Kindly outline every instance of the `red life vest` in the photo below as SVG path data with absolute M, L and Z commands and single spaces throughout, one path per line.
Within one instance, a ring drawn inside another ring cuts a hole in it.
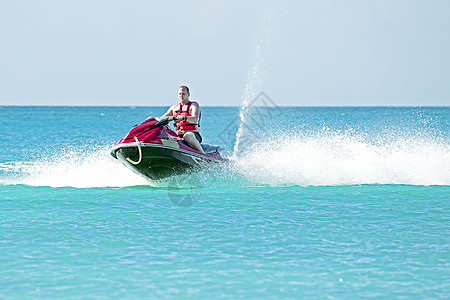
M 182 131 L 197 130 L 196 125 L 200 126 L 198 122 L 198 124 L 187 122 L 187 120 L 183 120 L 175 123 L 176 129 L 178 131 Z M 174 117 L 176 117 L 180 115 L 183 116 L 190 117 L 189 111 L 190 107 L 193 102 L 190 101 L 184 105 L 181 102 L 177 107 L 177 108 L 174 113 Z M 200 121 L 201 114 L 200 113 L 199 120 Z

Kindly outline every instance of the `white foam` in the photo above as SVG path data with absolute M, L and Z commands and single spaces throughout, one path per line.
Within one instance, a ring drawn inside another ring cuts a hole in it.
M 61 153 L 56 153 L 45 159 L 31 162 L 18 162 L 3 164 L 0 169 L 9 174 L 3 182 L 9 184 L 22 184 L 34 186 L 69 187 L 85 188 L 100 187 L 118 187 L 142 185 L 148 185 L 149 181 L 146 180 L 125 167 L 118 161 L 111 157 L 109 153 L 110 146 L 106 147 L 94 149 L 66 150 Z
M 420 185 L 450 185 L 450 142 L 444 139 L 428 138 L 422 136 L 400 137 L 375 141 L 369 141 L 363 137 L 356 135 L 327 132 L 311 135 L 300 135 L 286 135 L 260 142 L 233 159 L 229 168 L 211 169 L 200 174 L 201 184 L 213 186 L 236 186 L 256 185 L 289 186 L 293 185 L 308 186 L 352 185 L 357 184 L 397 184 Z M 78 150 L 65 150 L 60 153 L 55 153 L 44 159 L 28 162 L 9 162 L 0 164 L 1 184 L 22 184 L 36 186 L 89 188 L 102 187 L 120 187 L 146 185 L 165 187 L 168 182 L 157 182 L 145 179 L 128 169 L 109 155 L 110 146 L 96 148 L 88 147 Z
M 281 185 L 313 185 L 317 186 L 332 185 L 377 184 L 443 185 L 450 185 L 450 146 L 448 142 L 418 137 L 405 137 L 387 141 L 370 142 L 358 136 L 335 133 L 328 133 L 311 136 L 281 137 L 260 143 L 234 161 L 238 171 L 258 184 Z

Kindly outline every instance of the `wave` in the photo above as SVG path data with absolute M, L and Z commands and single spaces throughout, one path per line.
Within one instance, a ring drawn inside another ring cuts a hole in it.
M 235 170 L 254 182 L 259 184 L 278 185 L 324 186 L 333 185 L 378 184 L 438 185 L 450 185 L 450 145 L 448 140 L 421 136 L 400 136 L 375 139 L 357 135 L 334 132 L 323 132 L 313 135 L 289 135 L 283 134 L 278 137 L 254 144 L 237 158 L 235 164 Z
M 194 175 L 185 175 L 178 180 L 150 181 L 136 174 L 111 157 L 109 153 L 110 145 L 85 149 L 67 149 L 60 153 L 55 153 L 44 159 L 27 162 L 9 162 L 0 164 L 0 183 L 39 186 L 87 188 L 100 187 L 124 187 L 145 185 L 155 187 L 179 186 L 181 181 L 185 186 L 190 176 L 195 176 L 196 186 L 296 186 L 324 186 L 370 184 L 442 185 L 450 185 L 450 145 L 448 140 L 423 136 L 399 136 L 374 140 L 361 135 L 325 131 L 315 134 L 280 134 L 262 141 L 251 143 L 237 156 L 233 156 L 229 164 L 224 167 L 208 169 Z
M 5 178 L 0 179 L 5 184 L 21 184 L 33 186 L 68 187 L 84 188 L 103 187 L 121 187 L 151 184 L 142 177 L 121 165 L 121 163 L 112 158 L 109 153 L 110 146 L 87 149 L 83 147 L 76 149 L 67 149 L 60 153 L 55 153 L 44 159 L 35 161 L 25 162 L 12 162 L 0 164 L 0 171 L 4 174 Z

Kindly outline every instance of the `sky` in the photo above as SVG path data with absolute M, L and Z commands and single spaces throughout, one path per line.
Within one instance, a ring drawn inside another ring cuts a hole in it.
M 181 0 L 177 1 L 129 0 L 125 1 L 111 0 L 0 0 L 0 105 L 34 105 L 169 106 L 177 102 L 178 85 L 189 85 L 192 99 L 204 106 L 240 106 L 263 91 L 278 106 L 450 106 L 450 0 L 419 0 L 323 0 L 267 1 Z

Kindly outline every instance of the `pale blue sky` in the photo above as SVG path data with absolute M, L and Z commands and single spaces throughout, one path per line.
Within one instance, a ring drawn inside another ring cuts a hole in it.
M 191 98 L 206 106 L 241 106 L 244 96 L 263 91 L 278 105 L 304 106 L 329 105 L 450 105 L 450 1 L 381 0 L 239 1 L 158 1 L 130 0 L 126 1 L 64 0 L 0 0 L 0 105 L 126 105 L 169 106 L 177 101 L 177 88 L 182 83 L 191 87 Z

